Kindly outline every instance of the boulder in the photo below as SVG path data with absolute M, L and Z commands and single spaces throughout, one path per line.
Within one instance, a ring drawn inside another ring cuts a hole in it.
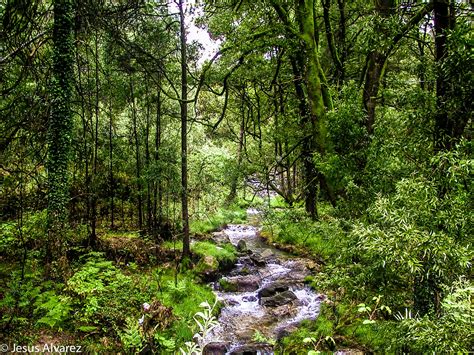
M 203 355 L 224 355 L 228 352 L 230 343 L 228 342 L 210 342 L 204 346 L 203 353 Z
M 221 287 L 226 290 L 233 292 L 244 292 L 253 291 L 257 290 L 260 286 L 260 280 L 258 276 L 254 275 L 243 275 L 241 276 L 237 276 L 222 278 L 220 282 Z
M 260 254 L 261 257 L 265 259 L 267 259 L 275 255 L 274 254 L 272 251 L 273 250 L 268 249 L 264 249 Z
M 276 307 L 284 305 L 289 303 L 297 299 L 296 295 L 291 291 L 288 290 L 283 292 L 275 294 L 274 296 L 268 297 L 264 297 L 260 298 L 259 304 L 266 307 Z
M 231 355 L 258 355 L 256 354 L 265 355 L 269 355 L 274 353 L 273 350 L 273 346 L 269 344 L 261 343 L 256 343 L 252 344 L 248 344 L 240 346 L 232 350 Z
M 246 244 L 245 240 L 242 239 L 238 241 L 236 248 L 239 252 L 243 253 L 247 252 L 248 249 Z
M 215 257 L 208 255 L 206 256 L 205 256 L 199 261 L 195 267 L 195 271 L 202 277 L 204 281 L 210 281 L 215 280 L 216 277 L 218 272 L 219 267 L 219 263 Z
M 275 282 L 273 283 L 265 286 L 260 290 L 258 292 L 258 297 L 260 298 L 265 297 L 269 297 L 273 296 L 277 293 L 283 292 L 288 290 L 289 288 L 287 285 L 280 282 Z
M 226 244 L 230 244 L 231 242 L 231 241 L 228 235 L 224 232 L 220 231 L 221 232 L 213 232 L 212 234 L 212 238 L 217 244 L 221 245 Z
M 264 250 L 260 252 L 256 252 L 250 256 L 250 258 L 256 266 L 265 266 L 265 264 L 269 261 L 267 260 L 271 258 L 274 256 L 273 252 L 269 249 L 264 249 Z

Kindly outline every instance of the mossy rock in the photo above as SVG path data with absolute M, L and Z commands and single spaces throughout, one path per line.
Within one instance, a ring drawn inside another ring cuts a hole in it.
M 211 280 L 217 276 L 217 272 L 219 271 L 219 263 L 217 260 L 217 258 L 211 255 L 207 255 L 203 257 L 199 260 L 199 261 L 194 268 L 194 271 L 202 278 L 206 281 Z
M 219 286 L 222 291 L 229 292 L 237 292 L 238 286 L 237 284 L 230 282 L 226 279 L 225 278 L 221 278 L 219 281 Z

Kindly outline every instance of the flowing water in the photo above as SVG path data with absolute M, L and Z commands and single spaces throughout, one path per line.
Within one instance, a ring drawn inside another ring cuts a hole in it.
M 271 341 L 293 330 L 304 319 L 314 319 L 318 316 L 321 302 L 324 296 L 316 293 L 304 284 L 304 278 L 310 274 L 311 261 L 301 258 L 293 257 L 267 245 L 259 236 L 257 227 L 249 225 L 230 225 L 221 232 L 215 234 L 217 241 L 229 241 L 233 244 L 244 249 L 234 268 L 223 277 L 224 282 L 216 282 L 214 286 L 218 299 L 225 303 L 218 320 L 220 324 L 207 335 L 204 354 L 273 354 Z M 249 217 L 254 216 L 259 212 L 254 210 L 248 210 Z M 228 285 L 223 289 L 222 284 Z

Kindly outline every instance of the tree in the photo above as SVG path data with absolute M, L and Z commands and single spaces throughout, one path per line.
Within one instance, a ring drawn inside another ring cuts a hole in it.
M 181 89 L 180 106 L 181 128 L 181 204 L 182 212 L 183 234 L 183 246 L 182 257 L 184 258 L 189 257 L 190 253 L 189 222 L 188 199 L 188 182 L 187 151 L 187 140 L 188 130 L 187 126 L 188 116 L 187 110 L 188 98 L 187 69 L 187 47 L 186 38 L 185 17 L 183 0 L 179 0 L 178 4 L 180 21 L 180 43 L 181 65 Z
M 51 111 L 48 133 L 48 158 L 47 162 L 48 174 L 48 250 L 47 258 L 50 262 L 57 263 L 62 271 L 67 264 L 65 245 L 67 241 L 68 212 L 69 192 L 68 169 L 72 127 L 72 119 L 71 102 L 74 74 L 73 68 L 74 62 L 73 23 L 74 18 L 73 7 L 73 0 L 54 0 L 53 48 L 53 59 L 54 63 L 53 72 Z

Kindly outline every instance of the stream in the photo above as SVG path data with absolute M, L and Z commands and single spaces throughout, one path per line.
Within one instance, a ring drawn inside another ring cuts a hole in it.
M 217 297 L 224 305 L 218 319 L 219 324 L 208 333 L 203 354 L 211 355 L 238 354 L 238 355 L 257 354 L 261 355 L 274 354 L 272 342 L 295 329 L 302 320 L 309 319 L 316 319 L 324 296 L 316 293 L 304 284 L 304 280 L 310 273 L 315 264 L 308 259 L 291 256 L 266 244 L 258 234 L 259 228 L 253 225 L 229 225 L 222 231 L 213 234 L 217 243 L 232 242 L 240 252 L 236 265 L 219 280 L 213 284 Z M 258 221 L 258 211 L 251 209 L 247 211 L 250 220 Z

